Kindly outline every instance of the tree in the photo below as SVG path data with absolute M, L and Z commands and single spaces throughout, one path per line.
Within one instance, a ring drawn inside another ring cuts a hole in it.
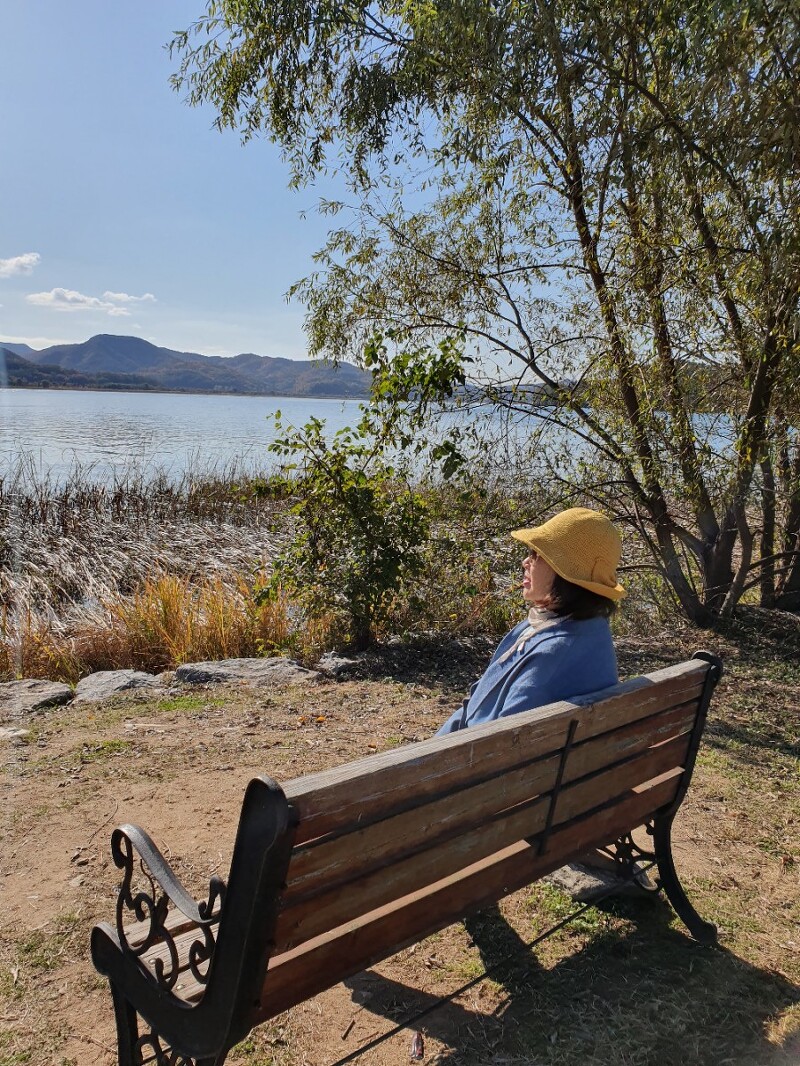
M 174 83 L 195 103 L 212 102 L 220 125 L 240 128 L 245 139 L 263 130 L 282 145 L 297 183 L 336 167 L 348 175 L 353 203 L 325 205 L 333 213 L 351 211 L 319 254 L 320 270 L 295 288 L 307 303 L 311 348 L 334 357 L 357 355 L 372 332 L 392 327 L 416 350 L 459 329 L 477 352 L 507 358 L 510 376 L 487 384 L 486 397 L 566 429 L 585 445 L 551 471 L 569 490 L 580 476 L 585 490 L 638 527 L 688 617 L 705 625 L 731 612 L 750 584 L 759 584 L 763 603 L 800 600 L 800 457 L 797 402 L 800 395 L 800 13 L 792 0 L 665 0 L 632 6 L 619 0 L 419 0 L 307 4 L 301 0 L 216 0 L 198 22 L 172 42 L 181 64 Z M 559 403 L 545 412 L 530 401 L 532 382 L 544 384 Z

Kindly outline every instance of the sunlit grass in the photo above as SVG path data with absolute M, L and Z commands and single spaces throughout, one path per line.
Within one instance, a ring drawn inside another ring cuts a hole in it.
M 254 599 L 252 587 L 240 576 L 231 583 L 217 576 L 196 581 L 184 576 L 165 574 L 146 579 L 131 596 L 109 595 L 94 615 L 67 629 L 27 615 L 12 628 L 8 616 L 0 622 L 0 671 L 8 675 L 54 678 L 72 683 L 94 671 L 127 668 L 157 671 L 185 662 L 270 654 L 290 646 L 293 633 L 285 600 L 278 596 L 260 604 Z

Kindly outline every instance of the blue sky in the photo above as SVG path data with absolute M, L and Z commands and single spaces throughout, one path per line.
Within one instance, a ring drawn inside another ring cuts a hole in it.
M 135 4 L 104 0 L 13 0 L 0 6 L 0 141 L 3 147 L 0 194 L 0 340 L 25 342 L 38 349 L 54 343 L 82 341 L 97 333 L 131 334 L 170 348 L 225 355 L 243 352 L 304 358 L 303 307 L 284 301 L 289 285 L 312 270 L 311 255 L 323 242 L 327 223 L 314 212 L 319 190 L 288 191 L 288 171 L 275 147 L 263 140 L 242 146 L 236 133 L 217 133 L 210 110 L 189 109 L 168 83 L 174 65 L 164 48 L 174 30 L 187 26 L 205 9 L 203 0 L 140 0 Z

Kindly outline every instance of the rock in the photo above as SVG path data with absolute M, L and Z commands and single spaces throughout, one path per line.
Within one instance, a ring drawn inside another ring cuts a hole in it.
M 29 735 L 31 730 L 16 728 L 4 727 L 0 727 L 0 740 L 6 739 L 9 740 L 19 740 Z
M 358 661 L 344 657 L 332 652 L 326 652 L 318 661 L 317 666 L 324 674 L 337 678 L 351 672 L 359 666 Z
M 153 675 L 144 672 L 127 669 L 112 671 L 100 671 L 87 676 L 80 681 L 76 687 L 75 694 L 76 700 L 83 702 L 97 702 L 121 692 L 143 688 L 156 688 L 160 687 L 156 679 Z
M 156 675 L 155 676 L 155 681 L 160 685 L 167 687 L 171 686 L 176 681 L 175 670 L 165 670 Z
M 15 719 L 67 703 L 73 699 L 73 690 L 68 686 L 58 682 L 36 679 L 25 679 L 23 680 L 0 683 L 0 714 L 5 718 Z
M 288 684 L 308 683 L 318 681 L 322 676 L 320 672 L 304 668 L 291 659 L 281 657 L 267 658 L 229 659 L 220 661 L 185 664 L 178 667 L 175 673 L 177 681 L 192 683 L 245 683 L 253 685 Z
M 627 881 L 619 877 L 611 870 L 602 869 L 573 862 L 562 867 L 542 879 L 561 889 L 577 902 L 589 902 L 611 894 L 620 895 L 631 895 L 641 898 L 648 893 L 644 886 L 648 881 L 647 874 L 636 875 L 644 880 L 642 886 L 635 881 Z

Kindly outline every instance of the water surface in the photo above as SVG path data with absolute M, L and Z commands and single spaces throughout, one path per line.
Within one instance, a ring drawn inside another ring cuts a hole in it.
M 24 457 L 38 473 L 59 479 L 79 465 L 101 481 L 135 467 L 147 472 L 162 468 L 175 477 L 192 470 L 219 469 L 234 462 L 249 469 L 266 469 L 275 462 L 266 447 L 275 437 L 273 415 L 280 410 L 284 422 L 301 426 L 313 415 L 326 421 L 330 432 L 359 421 L 358 402 L 335 399 L 309 399 L 215 395 L 24 389 L 0 389 L 0 474 L 9 471 Z

